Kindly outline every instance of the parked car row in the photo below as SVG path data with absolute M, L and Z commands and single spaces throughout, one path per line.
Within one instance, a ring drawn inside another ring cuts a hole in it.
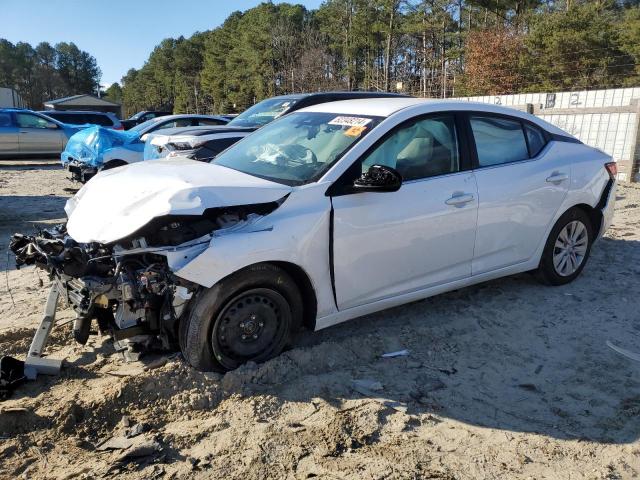
M 79 342 L 86 342 L 94 320 L 118 339 L 132 338 L 147 346 L 176 346 L 191 365 L 201 370 L 231 370 L 248 361 L 261 362 L 278 355 L 301 328 L 316 330 L 377 311 L 499 277 L 531 271 L 545 284 L 562 285 L 572 281 L 583 271 L 593 245 L 612 222 L 616 186 L 616 165 L 609 156 L 533 115 L 503 107 L 469 102 L 433 101 L 411 98 L 372 98 L 299 105 L 314 98 L 312 94 L 295 100 L 271 99 L 250 109 L 213 133 L 205 127 L 188 127 L 182 137 L 174 130 L 161 142 L 156 134 L 147 138 L 169 158 L 141 162 L 99 173 L 66 203 L 67 224 L 38 236 L 15 235 L 10 246 L 20 264 L 36 264 L 47 270 L 78 315 L 73 333 Z M 194 139 L 230 133 L 237 127 L 256 129 L 208 161 L 196 161 L 173 153 L 189 151 L 197 159 L 204 144 Z
M 63 164 L 69 169 L 74 179 L 84 182 L 93 177 L 98 171 L 147 160 L 179 155 L 200 160 L 209 160 L 240 139 L 277 118 L 305 107 L 326 102 L 362 98 L 404 97 L 397 94 L 382 92 L 321 92 L 273 97 L 258 103 L 230 120 L 225 116 L 174 115 L 155 117 L 135 126 L 120 136 L 121 141 L 101 141 L 100 135 L 113 139 L 114 134 L 101 130 L 85 132 L 73 138 L 61 156 Z M 153 115 L 159 112 L 139 112 L 146 114 L 137 118 Z

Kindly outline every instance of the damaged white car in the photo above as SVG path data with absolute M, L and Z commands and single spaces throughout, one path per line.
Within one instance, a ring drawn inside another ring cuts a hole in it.
M 190 365 L 202 370 L 230 370 L 247 361 L 264 361 L 279 354 L 299 328 L 318 329 L 390 307 L 505 275 L 534 270 L 544 282 L 555 285 L 571 282 L 583 270 L 593 243 L 612 222 L 616 168 L 610 157 L 536 117 L 510 109 L 483 104 L 403 98 L 354 100 L 316 105 L 280 118 L 230 147 L 210 164 L 180 158 L 135 164 L 100 173 L 67 202 L 68 224 L 36 236 L 15 235 L 11 247 L 19 264 L 36 264 L 46 269 L 78 316 L 74 330 L 77 340 L 85 342 L 94 319 L 101 330 L 110 330 L 118 343 L 128 339 L 132 345 L 179 347 Z

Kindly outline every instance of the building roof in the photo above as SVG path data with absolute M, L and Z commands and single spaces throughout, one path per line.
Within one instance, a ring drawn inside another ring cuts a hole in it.
M 93 106 L 107 106 L 120 107 L 120 104 L 114 103 L 97 97 L 93 95 L 87 94 L 76 95 L 47 101 L 43 104 L 46 106 L 68 105 L 70 106 L 74 105 Z

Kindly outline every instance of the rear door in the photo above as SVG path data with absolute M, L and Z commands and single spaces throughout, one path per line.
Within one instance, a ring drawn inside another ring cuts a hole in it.
M 17 126 L 14 124 L 11 112 L 0 112 L 0 155 L 15 154 L 19 153 L 18 130 Z
M 535 125 L 514 117 L 481 113 L 469 113 L 468 123 L 476 153 L 475 175 L 479 193 L 478 223 L 472 271 L 474 275 L 483 273 L 524 262 L 531 259 L 542 241 L 549 225 L 559 208 L 567 193 L 570 180 L 570 168 L 566 160 L 559 159 L 550 152 L 547 134 Z
M 349 193 L 331 197 L 334 213 L 333 246 L 336 299 L 340 310 L 469 277 L 471 273 L 478 203 L 475 179 L 472 172 L 464 168 L 466 162 L 462 162 L 457 123 L 453 114 L 435 114 L 410 121 L 395 128 L 348 172 L 357 176 L 376 164 L 395 168 L 403 177 L 402 187 L 396 192 L 371 192 Z M 348 179 L 345 184 L 353 184 L 353 179 Z
M 17 112 L 15 115 L 17 125 L 19 129 L 19 150 L 21 154 L 60 153 L 63 148 L 63 139 L 64 135 L 62 130 L 58 125 L 32 113 L 24 112 Z

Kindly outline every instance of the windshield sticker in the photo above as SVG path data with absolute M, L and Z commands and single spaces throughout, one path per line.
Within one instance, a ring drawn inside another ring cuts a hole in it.
M 352 137 L 357 137 L 361 135 L 367 128 L 366 126 L 353 126 L 344 131 L 344 135 Z
M 353 127 L 361 127 L 366 125 L 372 121 L 368 118 L 359 117 L 339 116 L 332 120 L 327 124 L 331 125 L 335 125 Z

